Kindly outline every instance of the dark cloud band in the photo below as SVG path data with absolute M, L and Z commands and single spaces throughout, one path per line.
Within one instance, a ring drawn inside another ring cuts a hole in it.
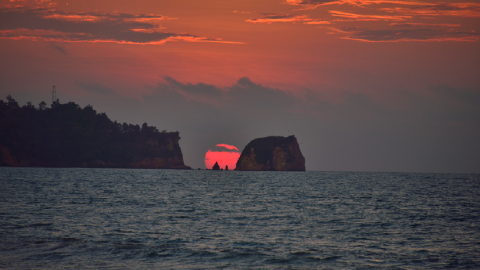
M 0 9 L 0 37 L 11 39 L 39 39 L 55 41 L 67 41 L 108 42 L 142 44 L 160 44 L 170 41 L 182 40 L 192 42 L 204 42 L 237 43 L 187 34 L 180 34 L 162 31 L 158 22 L 169 18 L 159 15 L 137 15 L 120 13 L 116 14 L 98 13 L 94 12 L 90 13 L 80 12 L 78 13 L 57 11 L 52 9 L 40 8 L 30 8 L 23 7 L 19 8 L 6 8 Z

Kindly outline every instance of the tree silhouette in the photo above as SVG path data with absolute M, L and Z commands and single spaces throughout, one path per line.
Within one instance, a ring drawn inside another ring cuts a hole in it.
M 72 101 L 62 105 L 58 100 L 53 102 L 50 108 L 46 107 L 46 103 L 42 100 L 37 109 L 30 102 L 20 108 L 17 101 L 8 94 L 6 103 L 0 99 L 0 166 L 12 166 L 12 162 L 8 163 L 3 160 L 7 157 L 14 157 L 18 166 L 76 167 L 91 166 L 129 167 L 133 162 L 140 162 L 146 158 L 160 158 L 164 160 L 176 160 L 180 159 L 183 166 L 183 157 L 178 144 L 175 149 L 167 149 L 168 142 L 180 140 L 178 132 L 158 132 L 158 129 L 145 123 L 142 126 L 124 123 L 112 122 L 105 113 L 97 113 L 90 104 L 82 108 Z

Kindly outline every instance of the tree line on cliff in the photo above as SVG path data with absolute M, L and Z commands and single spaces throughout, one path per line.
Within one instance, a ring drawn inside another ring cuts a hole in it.
M 157 128 L 146 123 L 141 126 L 111 121 L 105 113 L 98 113 L 89 105 L 82 108 L 77 104 L 73 102 L 62 104 L 57 100 L 52 103 L 49 109 L 43 101 L 36 107 L 30 102 L 23 106 L 19 106 L 17 101 L 9 95 L 6 102 L 0 99 L 0 166 L 34 166 L 57 167 L 131 167 L 134 162 L 138 163 L 148 159 L 162 160 L 163 164 L 168 160 L 177 162 L 179 166 L 183 164 L 183 157 L 178 142 L 180 138 L 178 132 L 159 132 Z

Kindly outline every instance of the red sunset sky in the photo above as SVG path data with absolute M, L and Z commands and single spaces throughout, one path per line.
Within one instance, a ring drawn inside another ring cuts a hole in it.
M 427 1 L 349 0 L 234 0 L 125 1 L 113 0 L 89 1 L 3 1 L 0 6 L 0 94 L 3 100 L 9 93 L 21 103 L 49 101 L 51 88 L 55 84 L 61 102 L 73 101 L 83 106 L 90 104 L 97 110 L 120 122 L 155 125 L 161 130 L 179 131 L 186 165 L 204 167 L 204 154 L 214 146 L 222 143 L 236 146 L 241 151 L 250 140 L 269 135 L 296 135 L 307 162 L 307 170 L 413 171 L 428 172 L 480 172 L 480 15 L 480 2 L 471 0 Z

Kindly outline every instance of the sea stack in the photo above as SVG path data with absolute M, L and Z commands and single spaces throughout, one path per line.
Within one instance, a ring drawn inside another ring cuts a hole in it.
M 274 136 L 255 139 L 248 143 L 242 152 L 240 157 L 237 162 L 235 170 L 248 171 L 305 171 L 305 159 L 301 152 L 296 138 L 293 135 L 288 137 Z
M 217 162 L 213 165 L 212 170 L 220 170 L 220 168 L 218 162 Z

